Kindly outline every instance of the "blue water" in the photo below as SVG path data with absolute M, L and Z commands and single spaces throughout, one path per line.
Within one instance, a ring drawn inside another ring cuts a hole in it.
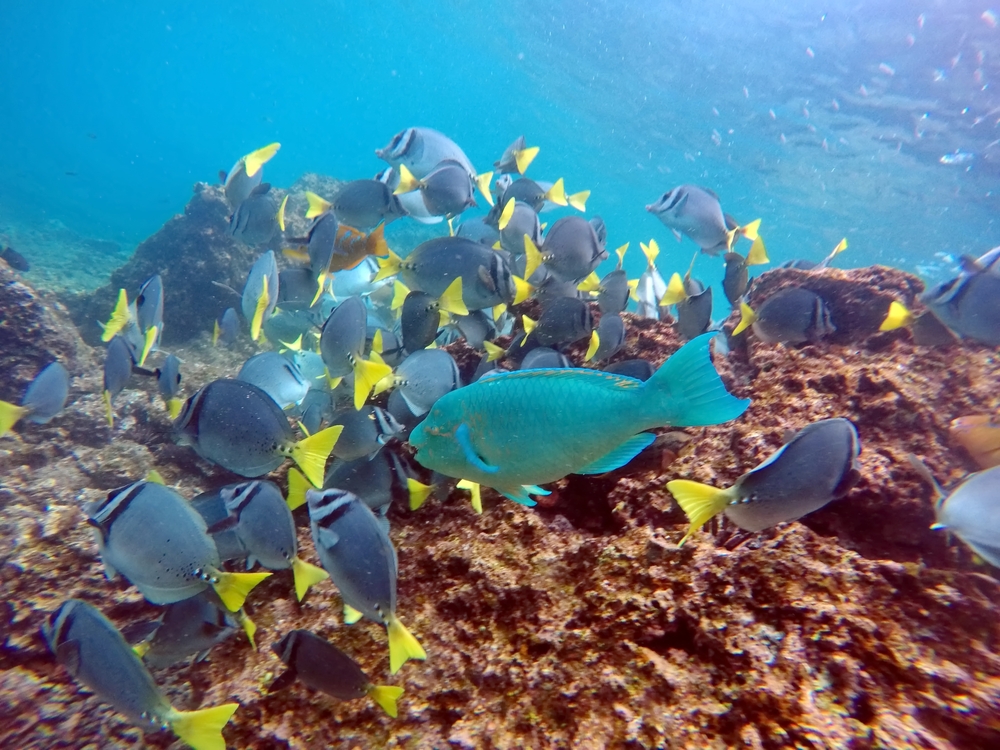
M 11 2 L 0 5 L 0 174 L 0 220 L 15 228 L 55 221 L 82 236 L 113 240 L 130 248 L 183 208 L 195 180 L 215 181 L 240 155 L 277 139 L 283 148 L 267 168 L 268 181 L 288 186 L 307 170 L 349 179 L 371 176 L 383 166 L 372 152 L 410 124 L 436 127 L 460 143 L 480 170 L 488 169 L 506 145 L 520 133 L 543 150 L 528 174 L 539 179 L 564 177 L 569 191 L 593 190 L 588 213 L 605 217 L 611 246 L 656 237 L 664 248 L 663 273 L 684 269 L 696 247 L 678 243 L 643 207 L 675 184 L 693 182 L 712 187 L 737 220 L 760 218 L 772 260 L 822 257 L 845 235 L 852 246 L 839 265 L 894 264 L 933 276 L 949 269 L 943 256 L 982 252 L 999 243 L 997 179 L 1000 174 L 1000 32 L 979 2 L 734 2 L 725 4 L 582 2 L 347 2 L 247 3 Z M 718 274 L 717 261 L 701 259 L 698 267 L 709 280 Z M 963 163 L 941 164 L 940 157 L 957 151 L 970 155 Z M 635 251 L 628 265 L 638 271 L 645 261 Z

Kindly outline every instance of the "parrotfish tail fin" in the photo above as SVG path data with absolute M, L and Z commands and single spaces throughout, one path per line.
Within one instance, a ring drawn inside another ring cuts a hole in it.
M 378 259 L 379 269 L 372 282 L 379 281 L 399 273 L 401 267 L 402 259 L 395 253 L 387 247 L 387 257 Z
M 290 195 L 286 194 L 279 207 L 276 217 L 280 229 L 283 233 L 285 230 L 285 211 L 289 196 Z
M 239 573 L 219 572 L 214 575 L 218 579 L 212 586 L 225 606 L 232 612 L 242 609 L 246 598 L 257 585 L 272 574 L 268 572 L 264 573 Z
M 130 317 L 130 312 L 126 289 L 120 289 L 118 299 L 115 307 L 107 323 L 102 325 L 103 329 L 101 340 L 106 343 L 110 341 L 116 334 L 122 330 L 129 321 Z
M 311 564 L 297 557 L 292 560 L 292 565 L 296 595 L 298 602 L 302 600 L 310 587 L 320 582 L 329 578 L 329 575 L 324 569 Z
M 415 177 L 405 165 L 399 164 L 399 182 L 397 187 L 394 191 L 394 195 L 398 195 L 410 192 L 419 189 L 422 185 L 421 181 Z
M 244 157 L 244 170 L 248 177 L 253 177 L 265 163 L 267 163 L 277 152 L 280 148 L 280 143 L 275 142 L 254 151 L 248 154 Z
M 369 255 L 384 257 L 389 254 L 389 249 L 385 239 L 384 228 L 384 222 L 369 233 L 366 239 L 366 250 Z
M 472 507 L 475 513 L 482 515 L 481 485 L 470 480 L 462 479 L 457 484 L 458 489 L 465 489 L 469 490 L 471 495 L 470 499 Z
M 270 301 L 268 278 L 266 275 L 262 277 L 262 289 L 257 301 L 255 311 L 251 323 L 251 337 L 253 341 L 257 341 L 260 335 L 264 314 L 268 306 Z
M 563 178 L 560 177 L 544 195 L 544 198 L 557 205 L 562 206 L 567 206 L 568 204 L 565 192 L 564 182 Z
M 290 468 L 288 472 L 288 488 L 286 502 L 290 510 L 294 510 L 306 503 L 306 492 L 312 488 L 308 481 L 301 472 L 294 468 Z
M 584 361 L 589 361 L 593 358 L 600 346 L 600 338 L 596 329 L 592 331 L 589 344 Z
M 629 247 L 630 243 L 626 242 L 615 250 L 618 260 L 617 268 L 623 268 L 623 261 Z
M 257 631 L 257 626 L 253 620 L 246 614 L 245 610 L 242 609 L 235 613 L 235 618 L 244 631 L 254 651 L 258 650 L 255 640 L 255 635 Z
M 343 619 L 345 625 L 352 625 L 360 621 L 364 616 L 362 612 L 345 603 L 343 606 Z
M 355 381 L 354 404 L 356 410 L 360 410 L 369 394 L 381 380 L 392 374 L 392 368 L 382 363 L 360 358 L 355 361 L 354 371 Z
M 217 319 L 214 323 L 212 338 L 212 347 L 217 346 L 218 341 L 221 331 L 218 320 Z
M 377 686 L 373 685 L 367 690 L 370 696 L 390 717 L 396 718 L 398 714 L 397 705 L 397 701 L 402 695 L 404 691 L 403 688 L 392 686 Z
M 465 316 L 469 315 L 469 311 L 463 300 L 463 286 L 461 277 L 457 277 L 449 285 L 441 296 L 439 301 L 440 309 L 453 314 Z
M 149 327 L 145 332 L 143 349 L 138 364 L 139 368 L 143 366 L 156 341 L 159 331 L 158 327 L 154 325 Z
M 19 406 L 12 403 L 0 401 L 0 436 L 5 434 L 30 410 L 25 407 Z
M 756 321 L 756 314 L 745 301 L 740 303 L 741 318 L 739 323 L 733 331 L 731 335 L 736 336 L 740 335 Z
M 913 320 L 913 314 L 901 303 L 895 300 L 891 302 L 887 315 L 880 325 L 879 331 L 891 331 L 912 324 Z
M 527 169 L 538 154 L 541 148 L 537 147 L 529 147 L 516 151 L 514 155 L 517 169 L 519 174 L 524 175 Z
M 527 300 L 532 295 L 536 288 L 525 280 L 513 275 L 512 276 L 515 286 L 515 296 L 512 304 L 520 304 Z
M 689 521 L 688 531 L 680 541 L 679 546 L 683 544 L 692 534 L 703 526 L 706 522 L 726 508 L 730 502 L 730 493 L 726 490 L 720 490 L 708 485 L 688 480 L 672 480 L 666 486 L 687 516 Z
M 659 306 L 675 305 L 688 297 L 683 281 L 679 273 L 675 272 L 671 277 L 668 283 L 666 291 L 659 301 Z
M 542 263 L 543 259 L 537 246 L 528 234 L 524 234 L 524 246 L 526 257 L 526 265 L 524 275 L 525 280 L 530 279 L 534 273 Z
M 424 484 L 413 478 L 407 478 L 407 484 L 409 499 L 409 507 L 412 512 L 420 508 L 429 496 L 433 490 L 432 486 Z
M 643 386 L 648 391 L 650 400 L 650 416 L 656 419 L 655 424 L 679 426 L 699 426 L 719 424 L 738 418 L 750 404 L 749 400 L 735 398 L 727 390 L 712 362 L 710 354 L 710 343 L 716 333 L 706 333 L 699 336 L 687 343 L 667 360 Z
M 397 673 L 404 663 L 409 659 L 424 660 L 428 657 L 426 652 L 416 639 L 405 627 L 393 613 L 387 621 L 390 655 L 390 672 L 393 674 Z
M 290 456 L 300 468 L 307 479 L 316 487 L 322 486 L 326 463 L 343 429 L 343 425 L 333 425 L 297 442 L 292 448 Z
M 759 265 L 770 263 L 765 244 L 762 238 L 759 235 L 753 242 L 749 253 L 748 253 L 746 262 L 748 266 Z
M 182 711 L 172 710 L 168 720 L 171 730 L 182 740 L 196 750 L 226 750 L 226 743 L 221 731 L 239 707 L 238 703 L 233 702 L 210 708 L 191 711 Z
M 494 173 L 491 171 L 486 173 L 475 175 L 475 181 L 476 185 L 481 194 L 491 207 L 494 205 L 494 199 L 490 192 L 490 183 Z
M 308 208 L 304 218 L 310 219 L 319 216 L 328 211 L 331 207 L 330 203 L 318 195 L 310 191 L 305 191 L 305 195 L 308 203 Z
M 501 232 L 505 229 L 512 217 L 516 206 L 516 198 L 511 197 L 504 206 L 498 221 L 498 228 Z
M 106 390 L 103 393 L 103 399 L 105 407 L 105 413 L 106 419 L 110 428 L 113 428 L 114 424 L 114 415 L 111 400 L 111 395 L 110 391 Z
M 581 212 L 586 212 L 586 202 L 589 198 L 591 194 L 591 190 L 585 190 L 567 196 L 567 200 L 569 205 Z

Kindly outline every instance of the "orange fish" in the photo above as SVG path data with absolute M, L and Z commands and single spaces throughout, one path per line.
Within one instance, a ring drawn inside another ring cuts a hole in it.
M 340 224 L 337 230 L 333 253 L 329 267 L 330 272 L 353 269 L 363 261 L 366 256 L 371 255 L 385 257 L 389 255 L 389 249 L 384 237 L 384 224 L 381 224 L 368 234 L 344 224 Z M 288 258 L 306 263 L 310 261 L 306 247 L 284 249 L 283 254 Z
M 951 423 L 950 431 L 954 440 L 964 447 L 978 464 L 985 469 L 1000 465 L 1000 422 L 994 421 L 996 417 L 989 415 L 973 415 L 954 419 Z

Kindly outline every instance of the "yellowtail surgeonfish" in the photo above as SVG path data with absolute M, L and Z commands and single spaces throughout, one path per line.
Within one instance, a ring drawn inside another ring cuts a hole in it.
M 744 226 L 740 226 L 730 217 L 724 214 L 718 196 L 711 190 L 693 185 L 681 185 L 665 193 L 655 202 L 646 206 L 646 210 L 654 215 L 680 239 L 682 235 L 689 237 L 709 256 L 732 250 L 739 235 L 754 241 L 758 238 L 759 219 Z
M 12 428 L 20 419 L 25 418 L 38 424 L 44 424 L 48 422 L 62 411 L 68 396 L 69 382 L 69 374 L 61 363 L 54 361 L 47 366 L 35 377 L 23 395 L 20 406 L 0 400 L 0 437 Z
M 445 395 L 436 402 L 426 419 L 412 431 L 409 442 L 417 451 L 416 460 L 431 470 L 491 487 L 517 502 L 533 506 L 529 494 L 548 494 L 538 486 L 575 473 L 602 474 L 624 465 L 651 443 L 656 436 L 643 430 L 666 425 L 685 426 L 718 424 L 740 417 L 750 402 L 730 396 L 714 367 L 709 354 L 710 335 L 704 335 L 681 347 L 647 382 L 582 368 L 487 373 L 475 383 Z
M 275 155 L 280 148 L 280 143 L 273 143 L 255 150 L 240 158 L 228 173 L 220 173 L 224 186 L 224 190 L 229 204 L 235 208 L 241 204 L 262 181 L 263 175 L 262 166 Z

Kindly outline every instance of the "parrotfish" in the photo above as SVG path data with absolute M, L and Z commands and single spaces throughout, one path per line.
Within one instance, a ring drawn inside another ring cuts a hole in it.
M 642 431 L 663 425 L 688 426 L 716 424 L 738 418 L 750 403 L 729 395 L 709 356 L 710 335 L 703 335 L 681 348 L 645 383 L 632 378 L 581 368 L 487 373 L 475 383 L 443 396 L 432 408 L 426 420 L 412 431 L 409 442 L 417 451 L 416 458 L 423 466 L 451 477 L 466 479 L 491 487 L 519 503 L 534 504 L 528 494 L 547 494 L 537 485 L 555 481 L 572 473 L 599 474 L 623 466 L 653 441 L 655 435 Z

